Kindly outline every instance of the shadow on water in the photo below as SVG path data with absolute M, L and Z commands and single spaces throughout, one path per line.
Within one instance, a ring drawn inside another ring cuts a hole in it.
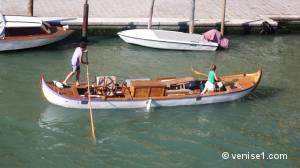
M 283 89 L 270 86 L 261 86 L 259 87 L 251 93 L 244 98 L 242 98 L 246 101 L 262 100 L 266 100 L 271 98 L 274 97 L 275 97 L 280 94 L 283 90 Z
M 39 124 L 43 124 L 52 125 L 59 123 L 64 123 L 73 122 L 79 120 L 84 117 L 88 119 L 89 115 L 89 109 L 76 109 L 60 107 L 55 105 L 49 104 L 45 109 L 40 115 Z M 139 115 L 144 113 L 148 113 L 146 109 L 141 108 L 139 109 L 95 109 L 93 110 L 95 117 L 100 118 L 109 118 L 116 115 L 116 116 L 120 115 L 121 116 L 125 115 L 130 116 Z
M 188 29 L 188 23 L 186 22 L 179 22 L 178 27 L 179 25 L 179 32 L 188 32 L 189 27 Z
M 81 113 L 79 110 L 75 110 L 61 107 L 53 105 L 48 105 L 44 111 L 40 114 L 40 118 L 41 122 L 49 123 L 56 122 L 65 122 L 75 120 L 79 118 L 80 118 Z

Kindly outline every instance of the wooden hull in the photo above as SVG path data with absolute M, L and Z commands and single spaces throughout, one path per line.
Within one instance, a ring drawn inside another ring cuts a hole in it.
M 259 71 L 253 75 L 259 75 L 255 78 L 255 82 L 251 82 L 251 84 L 247 85 L 248 87 L 234 91 L 229 91 L 221 93 L 210 93 L 202 95 L 198 94 L 189 95 L 183 96 L 174 96 L 170 97 L 166 96 L 160 97 L 151 97 L 151 103 L 152 104 L 147 104 L 150 98 L 116 99 L 107 99 L 91 98 L 91 104 L 93 109 L 108 109 L 131 108 L 145 108 L 149 105 L 152 107 L 162 107 L 179 106 L 196 105 L 216 103 L 232 101 L 236 100 L 248 94 L 256 88 L 259 83 L 262 73 Z M 61 95 L 50 87 L 43 77 L 41 79 L 41 86 L 42 92 L 45 98 L 51 103 L 60 106 L 70 108 L 87 109 L 89 108 L 88 101 L 88 97 L 78 97 L 74 98 Z
M 42 46 L 56 42 L 61 40 L 65 38 L 70 35 L 73 31 L 71 30 L 63 30 L 62 28 L 58 28 L 58 31 L 52 34 L 46 35 L 48 34 L 42 35 L 24 36 L 12 37 L 8 37 L 4 39 L 0 39 L 0 51 L 4 51 L 15 50 L 32 48 Z
M 117 34 L 127 43 L 139 45 L 147 47 L 163 49 L 182 50 L 188 50 L 209 51 L 214 51 L 217 49 L 218 45 L 217 43 L 209 42 L 204 39 L 202 35 L 196 34 L 192 34 L 179 32 L 162 30 L 156 30 L 141 29 L 137 29 L 133 30 L 128 30 L 120 32 Z

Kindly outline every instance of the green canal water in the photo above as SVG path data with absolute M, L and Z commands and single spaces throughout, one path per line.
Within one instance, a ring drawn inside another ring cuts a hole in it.
M 115 75 L 119 79 L 165 76 L 181 76 L 192 75 L 190 69 L 191 65 L 205 72 L 210 64 L 215 63 L 218 67 L 217 72 L 222 75 L 249 72 L 255 72 L 259 66 L 263 68 L 263 77 L 261 83 L 255 91 L 246 97 L 234 102 L 197 106 L 161 108 L 151 109 L 149 113 L 144 109 L 116 110 L 94 110 L 97 142 L 95 146 L 91 140 L 90 134 L 89 115 L 88 110 L 68 109 L 50 104 L 44 100 L 40 92 L 39 80 L 42 73 L 49 79 L 62 80 L 70 69 L 70 59 L 76 45 L 77 35 L 75 34 L 62 42 L 40 48 L 15 52 L 0 52 L 0 167 L 61 167 L 65 168 L 84 167 L 112 167 L 151 168 L 161 167 L 176 168 L 221 167 L 300 167 L 300 161 L 300 53 L 300 35 L 252 36 L 228 36 L 231 40 L 231 45 L 229 50 L 213 52 L 197 52 L 169 51 L 145 48 L 124 43 L 116 36 L 104 36 L 95 35 L 90 38 L 89 55 L 91 76 L 102 75 Z M 222 159 L 222 152 L 233 154 L 260 154 L 260 159 L 251 159 L 235 160 L 231 157 L 226 160 Z M 276 160 L 266 159 L 269 154 L 286 154 L 288 159 Z M 85 81 L 85 67 L 82 66 L 82 81 Z

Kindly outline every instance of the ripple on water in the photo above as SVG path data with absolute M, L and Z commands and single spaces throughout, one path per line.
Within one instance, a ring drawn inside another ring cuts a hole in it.
M 261 166 L 266 167 L 296 167 L 299 143 L 299 85 L 300 81 L 299 72 L 300 35 L 277 35 L 275 36 L 231 36 L 231 49 L 214 52 L 192 52 L 159 50 L 125 44 L 120 39 L 113 37 L 108 38 L 100 36 L 91 37 L 89 45 L 90 73 L 91 77 L 105 74 L 118 76 L 118 79 L 166 76 L 182 76 L 191 75 L 190 68 L 191 64 L 202 71 L 207 71 L 209 65 L 213 63 L 217 65 L 219 74 L 232 74 L 255 71 L 258 67 L 262 67 L 264 72 L 261 83 L 254 92 L 242 99 L 234 102 L 199 106 L 160 108 L 152 108 L 148 111 L 144 109 L 110 110 L 95 110 L 94 115 L 97 140 L 97 145 L 93 144 L 90 135 L 89 115 L 87 110 L 68 109 L 55 106 L 43 101 L 39 91 L 39 77 L 42 72 L 49 79 L 57 79 L 62 80 L 70 69 L 69 64 L 77 38 L 75 36 L 61 43 L 31 50 L 7 53 L 0 53 L 0 149 L 0 155 L 4 161 L 0 163 L 1 167 L 19 167 L 14 163 L 19 163 L 23 167 L 93 167 L 220 167 L 234 167 L 238 166 L 253 167 Z M 224 150 L 233 153 L 241 153 L 250 151 L 254 153 L 268 152 L 277 153 L 288 153 L 289 159 L 278 162 L 257 161 L 234 162 L 221 160 L 221 154 Z M 85 81 L 85 69 L 83 65 L 81 81 Z

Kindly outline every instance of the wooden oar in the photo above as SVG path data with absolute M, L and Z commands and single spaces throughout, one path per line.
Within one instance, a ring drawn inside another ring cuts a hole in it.
M 93 142 L 96 143 L 96 138 L 94 124 L 93 114 L 91 102 L 90 89 L 89 74 L 89 65 L 87 64 L 87 70 L 86 68 L 87 74 L 87 78 L 88 92 L 88 96 L 89 112 L 90 115 L 91 129 Z M 86 54 L 86 59 L 87 57 L 88 58 L 87 55 L 87 52 Z M 89 59 L 87 59 L 87 61 L 88 63 L 88 60 Z
M 208 75 L 199 71 L 200 70 L 196 70 L 191 66 L 192 73 L 193 71 L 195 74 L 203 76 L 208 77 Z M 224 82 L 224 79 L 223 81 L 219 75 L 218 77 L 217 75 L 218 81 Z
M 90 116 L 91 130 L 93 142 L 96 143 L 96 136 L 95 132 L 94 123 L 92 107 L 91 102 L 90 88 L 89 71 L 88 58 L 88 54 L 87 52 L 85 53 L 87 65 L 87 75 L 86 73 L 87 78 L 88 96 L 89 112 Z M 84 3 L 84 8 L 82 31 L 82 36 L 81 40 L 87 41 L 87 36 L 88 18 L 89 9 L 88 0 L 86 0 L 85 5 Z
M 198 75 L 202 75 L 203 76 L 208 77 L 208 75 L 199 71 L 200 70 L 195 70 L 192 65 L 191 68 L 192 72 L 193 72 Z

